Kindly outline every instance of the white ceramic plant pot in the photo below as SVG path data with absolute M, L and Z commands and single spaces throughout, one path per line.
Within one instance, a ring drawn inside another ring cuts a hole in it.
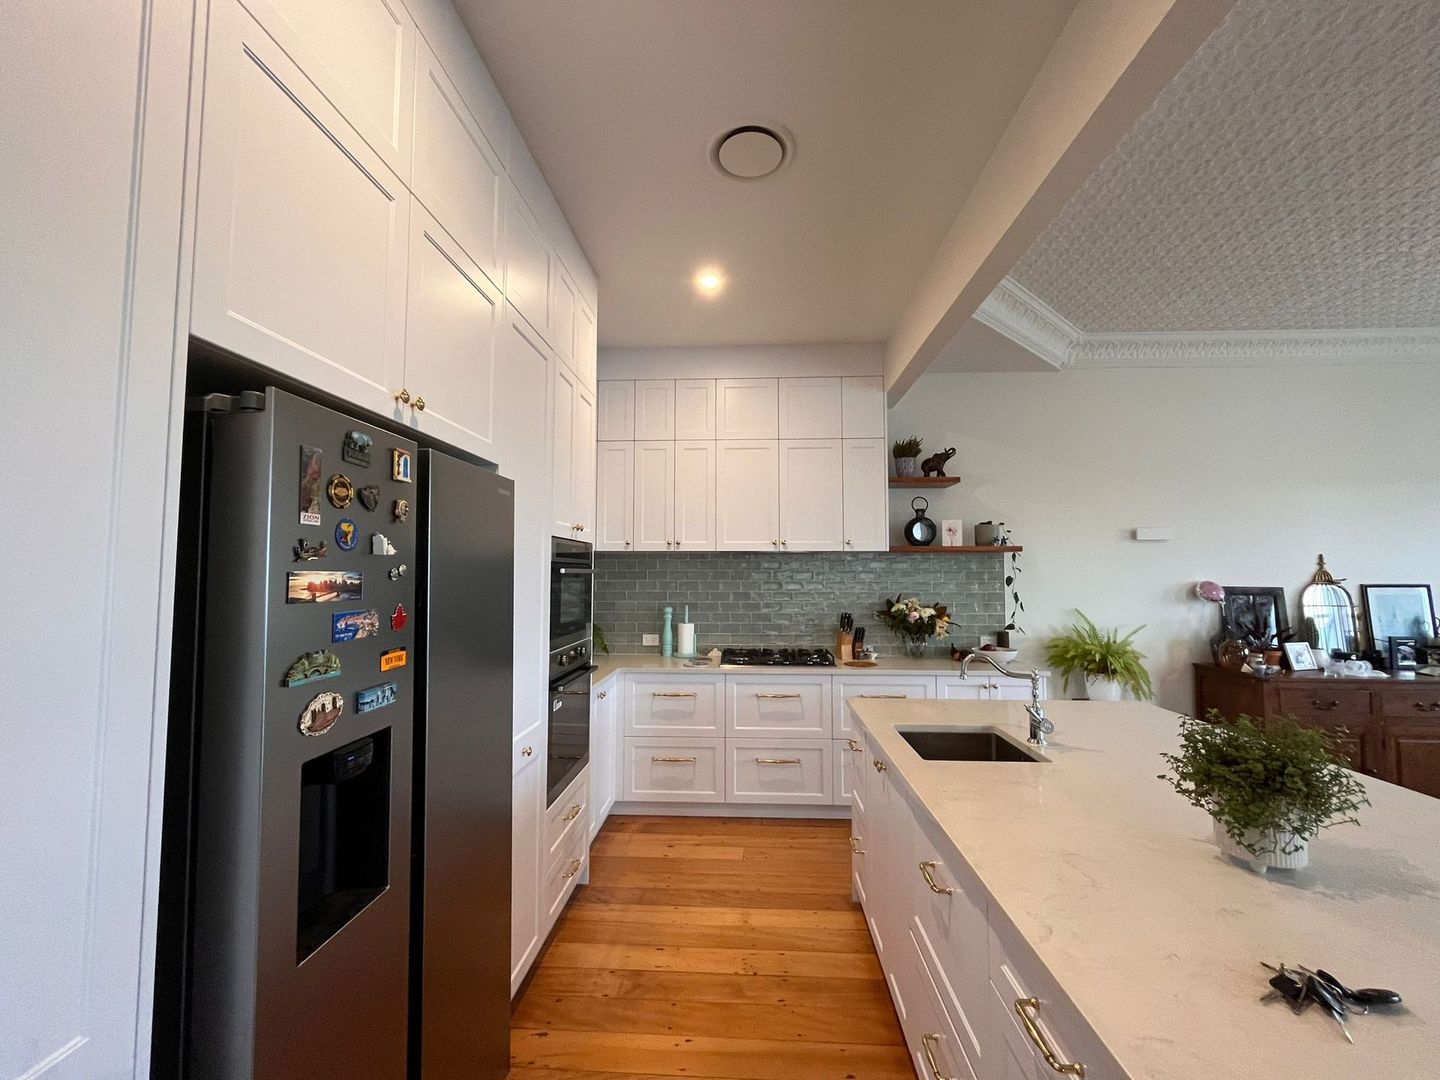
M 1119 701 L 1123 699 L 1124 690 L 1122 684 L 1113 679 L 1102 677 L 1091 677 L 1086 680 L 1088 699 L 1094 701 Z
M 1215 839 L 1221 853 L 1246 865 L 1257 873 L 1264 873 L 1269 869 L 1298 870 L 1308 866 L 1308 841 L 1301 841 L 1297 844 L 1293 833 L 1282 831 L 1264 835 L 1263 842 L 1255 842 L 1263 835 L 1255 830 L 1245 834 L 1245 840 L 1262 849 L 1262 854 L 1257 855 L 1231 837 L 1219 820 L 1212 818 Z M 1291 847 L 1296 849 L 1287 854 L 1285 850 Z
M 902 478 L 919 477 L 921 473 L 918 457 L 894 457 L 896 472 L 896 476 Z

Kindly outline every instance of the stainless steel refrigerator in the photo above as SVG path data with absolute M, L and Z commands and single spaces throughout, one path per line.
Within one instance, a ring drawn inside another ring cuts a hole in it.
M 154 1075 L 211 1078 L 398 1080 L 504 1077 L 508 1064 L 513 487 L 496 474 L 295 395 L 273 389 L 200 399 L 187 425 L 175 667 L 162 854 Z

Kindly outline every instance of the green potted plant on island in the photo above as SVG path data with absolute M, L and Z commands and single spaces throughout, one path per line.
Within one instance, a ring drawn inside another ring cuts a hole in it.
M 895 476 L 900 477 L 920 477 L 919 456 L 923 446 L 923 438 L 912 436 L 896 440 L 892 447 L 892 455 L 895 461 Z
M 1308 843 L 1321 829 L 1344 823 L 1358 824 L 1357 810 L 1368 803 L 1363 785 L 1342 763 L 1328 734 L 1281 718 L 1258 723 L 1243 714 L 1231 723 L 1212 710 L 1207 723 L 1190 717 L 1181 721 L 1181 748 L 1179 754 L 1161 754 L 1172 771 L 1158 775 L 1193 804 L 1206 810 L 1212 816 L 1215 839 L 1222 853 L 1262 873 L 1270 868 L 1299 869 L 1308 865 Z
M 923 658 L 930 638 L 939 639 L 948 636 L 951 621 L 946 604 L 938 604 L 931 606 L 922 605 L 916 598 L 903 599 L 898 596 L 892 600 L 882 596 L 881 607 L 874 613 L 894 635 L 902 641 L 906 654 L 913 658 Z
M 1077 612 L 1080 620 L 1064 634 L 1050 640 L 1047 649 L 1047 661 L 1062 677 L 1067 688 L 1072 677 L 1078 675 L 1083 679 L 1090 700 L 1119 701 L 1127 689 L 1138 700 L 1153 699 L 1151 678 L 1143 663 L 1145 656 L 1133 645 L 1133 639 L 1143 627 L 1138 627 L 1122 638 L 1115 629 L 1101 630 L 1082 612 Z

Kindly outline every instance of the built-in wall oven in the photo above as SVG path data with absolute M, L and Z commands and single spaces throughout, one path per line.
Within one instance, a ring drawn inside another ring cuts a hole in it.
M 552 540 L 547 775 L 547 806 L 553 804 L 588 763 L 590 738 L 591 628 L 594 571 L 593 550 L 590 544 L 562 538 Z
M 552 539 L 550 625 L 550 648 L 552 653 L 581 642 L 585 645 L 587 661 L 591 630 L 594 571 L 593 549 L 591 544 L 557 537 Z
M 591 681 L 592 665 L 586 663 L 551 681 L 549 698 L 547 764 L 547 807 L 554 803 L 586 765 L 589 758 Z

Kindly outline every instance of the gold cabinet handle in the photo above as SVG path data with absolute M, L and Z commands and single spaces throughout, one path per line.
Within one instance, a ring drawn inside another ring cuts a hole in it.
M 659 691 L 652 692 L 652 697 L 661 698 L 695 698 L 697 692 Z
M 940 1072 L 932 1048 L 932 1044 L 938 1044 L 942 1036 L 937 1033 L 924 1033 L 922 1037 L 922 1045 L 928 1065 L 935 1080 L 958 1080 Z
M 877 772 L 883 772 L 887 770 L 886 764 L 880 759 L 877 758 L 872 760 L 872 764 Z
M 780 541 L 777 539 L 771 539 L 772 546 L 779 546 Z
M 426 404 L 424 398 L 417 395 L 414 401 L 414 408 L 418 411 L 424 411 Z
M 563 880 L 568 880 L 576 875 L 582 865 L 582 860 L 577 858 L 572 860 L 563 876 Z
M 787 693 L 769 692 L 763 693 L 758 692 L 754 695 L 758 699 L 800 699 L 802 695 L 798 693 Z
M 853 752 L 859 753 L 863 752 L 863 746 L 859 744 L 857 740 L 852 738 L 847 739 L 848 749 Z
M 908 694 L 861 694 L 853 696 L 859 699 L 908 699 Z
M 803 762 L 798 758 L 757 758 L 755 760 L 758 765 L 799 765 Z
M 522 756 L 527 758 L 532 756 L 534 752 L 533 747 L 527 746 L 522 749 L 521 754 Z
M 858 854 L 864 854 L 866 850 L 859 846 L 862 837 L 852 835 L 849 838 L 850 845 L 853 853 Z
M 781 539 L 780 541 L 780 545 L 783 546 L 788 546 L 788 540 Z
M 1422 702 L 1414 702 L 1414 708 L 1417 710 L 1431 712 L 1440 711 L 1440 701 L 1431 702 L 1427 704 Z
M 1031 1011 L 1038 1012 L 1040 1001 L 1033 997 L 1016 999 L 1014 1006 L 1031 1041 L 1041 1053 L 1045 1061 L 1054 1072 L 1083 1078 L 1086 1074 L 1085 1066 L 1077 1062 L 1066 1062 L 1059 1059 L 1050 1046 L 1044 1034 L 1038 1027 Z
M 575 804 L 564 816 L 562 819 L 563 822 L 573 821 L 580 813 L 583 809 L 583 804 Z
M 651 756 L 652 763 L 697 763 L 697 758 L 693 756 L 685 757 L 663 757 Z
M 936 861 L 930 860 L 919 862 L 919 869 L 929 889 L 934 893 L 944 895 L 952 895 L 955 889 L 938 884 L 931 871 L 940 864 Z
M 412 400 L 410 393 L 407 388 L 402 388 L 393 395 L 396 400 L 402 404 L 410 404 Z

